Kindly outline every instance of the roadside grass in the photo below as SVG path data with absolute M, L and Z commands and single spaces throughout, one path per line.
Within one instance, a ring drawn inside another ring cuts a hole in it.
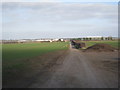
M 18 74 L 20 74 L 25 71 L 26 68 L 28 67 L 29 63 L 27 60 L 33 58 L 34 58 L 43 54 L 50 53 L 48 52 L 53 52 L 61 50 L 67 50 L 69 46 L 69 42 L 53 42 L 51 43 L 32 43 L 16 44 L 3 44 L 2 47 L 2 63 L 3 77 L 3 81 L 5 81 L 9 79 L 9 77 L 14 77 Z
M 98 43 L 103 43 L 108 44 L 118 49 L 119 47 L 120 49 L 120 42 L 116 41 L 84 41 L 82 42 L 86 43 L 86 47 L 83 49 L 87 49 L 86 48 Z

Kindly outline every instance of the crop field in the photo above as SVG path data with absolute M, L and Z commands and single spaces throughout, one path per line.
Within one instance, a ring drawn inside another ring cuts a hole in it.
M 52 43 L 32 43 L 16 44 L 3 44 L 2 47 L 2 54 L 3 70 L 3 74 L 5 75 L 9 73 L 9 76 L 11 72 L 12 74 L 11 70 L 16 68 L 18 70 L 22 69 L 28 66 L 27 65 L 28 63 L 24 60 L 27 59 L 25 60 L 32 58 L 34 58 L 43 54 L 56 51 L 63 50 L 67 50 L 69 46 L 68 47 L 69 43 L 67 42 L 54 42 Z
M 58 50 L 63 50 L 68 48 L 68 42 L 57 42 L 53 43 L 32 43 L 18 44 L 3 44 L 2 47 L 3 60 L 6 61 L 11 61 L 9 62 L 16 60 L 16 59 L 29 58 L 33 57 L 46 53 Z
M 93 45 L 97 43 L 103 43 L 108 44 L 116 48 L 120 47 L 120 42 L 116 41 L 82 41 L 86 43 L 86 48 Z

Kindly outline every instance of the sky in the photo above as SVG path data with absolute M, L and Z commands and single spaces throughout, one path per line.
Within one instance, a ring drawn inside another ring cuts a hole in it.
M 1 19 L 0 22 L 2 25 L 2 39 L 29 39 L 48 38 L 75 38 L 89 36 L 110 36 L 117 37 L 118 35 L 118 6 L 117 1 L 115 2 L 105 2 L 91 2 L 88 0 L 85 2 L 78 2 L 78 0 L 51 0 L 39 0 L 42 2 L 38 2 L 38 0 L 18 0 L 8 0 L 4 0 L 2 3 L 0 11 L 2 11 L 2 16 L 0 13 L 0 17 L 2 17 L 2 21 Z

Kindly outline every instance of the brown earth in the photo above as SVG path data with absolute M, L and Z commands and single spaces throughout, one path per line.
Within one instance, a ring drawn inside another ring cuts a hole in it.
M 92 46 L 89 47 L 85 50 L 83 51 L 97 51 L 101 52 L 104 51 L 102 52 L 111 51 L 117 51 L 117 49 L 108 44 L 101 43 L 97 43 L 99 44 L 96 44 Z
M 8 87 L 27 88 L 117 88 L 118 86 L 118 61 L 119 57 L 118 56 L 118 52 L 97 52 L 99 53 L 93 52 L 83 52 L 76 49 L 74 49 L 70 47 L 71 48 L 67 51 L 60 51 L 43 55 L 33 59 L 29 59 L 28 61 L 30 64 L 28 69 L 29 70 L 25 72 L 22 77 L 20 76 L 15 79 L 11 78 L 9 78 L 13 81 L 7 81 L 10 83 L 5 84 L 4 82 L 4 87 Z
M 4 75 L 3 73 L 2 80 L 2 87 L 5 88 L 25 88 L 39 75 L 43 76 L 42 75 L 42 74 L 48 71 L 49 71 L 53 70 L 50 68 L 54 66 L 52 65 L 57 65 L 61 62 L 62 62 L 63 59 L 62 58 L 67 54 L 68 50 L 61 50 L 59 51 L 51 52 L 37 57 L 35 58 L 21 60 L 27 65 L 24 67 L 20 66 L 23 67 L 19 70 L 15 68 L 14 69 L 10 69 L 9 72 L 7 69 L 8 75 Z M 57 62 L 58 58 L 61 58 L 61 61 Z

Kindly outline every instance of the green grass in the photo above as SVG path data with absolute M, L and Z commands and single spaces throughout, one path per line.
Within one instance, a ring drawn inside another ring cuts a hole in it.
M 29 58 L 41 55 L 42 54 L 58 50 L 63 50 L 68 48 L 68 42 L 55 42 L 53 43 L 33 43 L 19 44 L 3 44 L 2 47 L 2 52 L 3 60 L 10 61 L 17 59 L 25 58 Z
M 45 62 L 41 60 L 42 59 L 36 60 L 38 56 L 51 52 L 55 52 L 61 50 L 67 50 L 69 46 L 69 42 L 55 42 L 49 43 L 49 42 L 47 43 L 32 43 L 16 44 L 3 44 L 2 47 L 2 70 L 3 80 L 3 84 L 5 84 L 9 82 L 11 83 L 12 81 L 14 84 L 15 80 L 25 79 L 24 78 L 24 77 L 26 74 L 30 74 L 31 73 L 33 69 L 31 68 L 35 68 L 32 66 L 40 65 Z M 33 60 L 35 61 L 32 61 Z M 34 64 L 36 65 L 33 65 Z
M 97 43 L 103 43 L 108 44 L 116 48 L 120 47 L 120 41 L 118 45 L 118 41 L 82 41 L 86 43 L 86 48 L 91 46 Z
M 20 69 L 22 66 L 22 68 L 26 65 L 27 65 L 26 61 L 23 61 L 23 59 L 27 59 L 36 57 L 43 54 L 56 51 L 60 50 L 64 50 L 68 49 L 68 47 L 69 43 L 67 42 L 55 42 L 51 43 L 32 43 L 16 44 L 3 44 L 2 47 L 2 57 L 3 65 L 3 69 L 9 69 L 16 68 Z

